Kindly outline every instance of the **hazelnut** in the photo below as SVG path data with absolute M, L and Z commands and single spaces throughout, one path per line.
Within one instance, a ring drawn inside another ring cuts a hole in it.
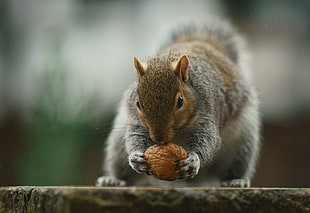
M 188 156 L 187 152 L 186 151 L 183 147 L 173 143 L 169 142 L 170 143 L 162 144 L 157 144 L 152 146 L 148 148 L 144 154 L 145 155 L 145 159 L 148 161 L 148 165 L 154 177 L 158 179 L 171 181 L 175 180 L 179 177 L 180 173 L 179 171 L 180 167 L 180 165 Z

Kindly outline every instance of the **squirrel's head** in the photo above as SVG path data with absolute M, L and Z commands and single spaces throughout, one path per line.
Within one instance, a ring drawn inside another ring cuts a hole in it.
M 189 66 L 189 58 L 185 55 L 177 58 L 173 57 L 167 59 L 163 59 L 159 57 L 153 58 L 146 63 L 141 62 L 138 58 L 134 57 L 134 62 L 138 75 L 139 80 L 138 83 L 136 106 L 137 113 L 139 118 L 143 124 L 148 130 L 150 138 L 155 142 L 161 143 L 170 141 L 174 136 L 177 131 L 191 124 L 193 119 L 194 105 L 194 99 L 188 86 L 189 76 L 188 72 Z

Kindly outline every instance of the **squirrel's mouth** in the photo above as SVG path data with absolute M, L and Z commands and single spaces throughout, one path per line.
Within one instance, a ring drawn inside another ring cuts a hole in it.
M 174 136 L 174 132 L 171 130 L 165 133 L 157 132 L 150 131 L 149 134 L 151 139 L 156 143 L 166 143 L 170 141 L 171 141 Z

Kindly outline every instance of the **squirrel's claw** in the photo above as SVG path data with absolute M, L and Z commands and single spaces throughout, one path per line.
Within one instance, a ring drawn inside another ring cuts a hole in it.
M 98 178 L 97 179 L 96 184 L 94 185 L 99 186 L 125 186 L 126 184 L 126 182 L 122 180 L 120 180 L 114 177 L 110 176 L 102 176 Z
M 188 158 L 183 162 L 183 166 L 182 164 L 180 170 L 180 175 L 178 179 L 188 178 L 192 178 L 197 175 L 200 168 L 200 160 L 197 154 L 193 152 L 190 152 Z
M 129 156 L 129 164 L 132 168 L 133 169 L 138 173 L 145 173 L 149 175 L 151 174 L 148 167 L 147 162 L 144 157 L 144 153 L 139 151 L 134 151 L 136 152 L 132 152 Z

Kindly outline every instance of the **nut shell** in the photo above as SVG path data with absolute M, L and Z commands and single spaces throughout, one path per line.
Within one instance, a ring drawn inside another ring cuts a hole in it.
M 145 158 L 148 162 L 148 165 L 154 177 L 158 179 L 170 181 L 176 180 L 179 176 L 180 174 L 179 170 L 180 168 L 180 164 L 188 157 L 188 153 L 186 151 L 183 147 L 173 143 L 169 142 L 170 143 L 162 144 L 157 144 L 152 146 L 148 148 L 144 154 Z

